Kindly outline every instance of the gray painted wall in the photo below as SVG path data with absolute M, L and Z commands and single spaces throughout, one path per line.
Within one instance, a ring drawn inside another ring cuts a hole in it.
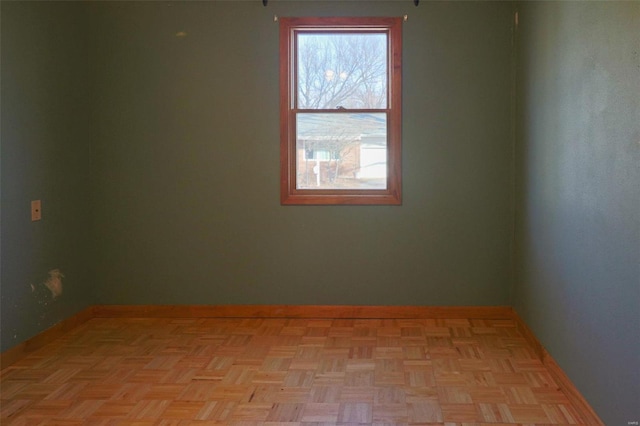
M 571 2 L 520 3 L 518 106 L 518 201 L 517 228 L 518 278 L 514 290 L 513 305 L 607 425 L 623 425 L 640 419 L 640 308 L 640 58 L 640 3 L 608 2 L 589 3 Z
M 90 216 L 91 195 L 89 87 L 86 34 L 86 17 L 81 6 L 70 3 L 22 3 L 2 2 L 1 7 L 1 181 L 1 204 L 2 208 L 0 296 L 1 324 L 1 349 L 5 350 L 27 339 L 95 302 L 92 266 L 95 256 L 90 235 L 92 228 Z M 49 278 L 49 272 L 57 268 L 62 274 L 62 293 L 56 298 L 45 284 Z M 43 219 L 37 223 L 30 220 L 30 200 L 42 199 Z
M 512 177 L 510 119 L 511 4 L 494 3 L 426 3 L 417 8 L 410 2 L 275 2 L 266 8 L 258 2 L 123 3 L 95 5 L 97 62 L 96 131 L 98 258 L 99 299 L 102 303 L 213 304 L 248 304 L 503 305 L 508 303 L 512 206 L 511 191 Z M 279 201 L 279 137 L 278 26 L 272 15 L 406 15 L 410 17 L 404 28 L 404 205 L 400 207 L 339 207 L 280 206 Z

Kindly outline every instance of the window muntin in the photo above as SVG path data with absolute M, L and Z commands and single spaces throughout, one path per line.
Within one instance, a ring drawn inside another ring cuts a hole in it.
M 281 56 L 281 203 L 286 204 L 401 204 L 401 139 L 401 18 L 280 18 Z

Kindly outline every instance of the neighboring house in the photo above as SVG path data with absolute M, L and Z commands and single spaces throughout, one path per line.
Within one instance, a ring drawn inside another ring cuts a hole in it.
M 335 114 L 320 113 L 316 114 L 300 114 L 297 121 L 297 178 L 298 188 L 311 189 L 351 188 L 358 189 L 385 188 L 387 173 L 387 147 L 386 122 L 383 114 L 358 113 L 350 114 Z

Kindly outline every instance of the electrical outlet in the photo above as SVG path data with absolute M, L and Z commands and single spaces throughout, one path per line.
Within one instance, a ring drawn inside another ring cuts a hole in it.
M 31 202 L 31 220 L 33 221 L 37 221 L 41 220 L 42 216 L 41 204 L 41 200 L 34 200 L 32 201 Z

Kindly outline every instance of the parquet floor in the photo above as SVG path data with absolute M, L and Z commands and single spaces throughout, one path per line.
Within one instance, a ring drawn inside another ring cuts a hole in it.
M 315 425 L 568 425 L 581 424 L 581 418 L 510 320 L 405 320 L 221 319 L 93 319 L 0 373 L 1 406 L 0 425 L 178 425 L 197 424 L 310 426 Z

